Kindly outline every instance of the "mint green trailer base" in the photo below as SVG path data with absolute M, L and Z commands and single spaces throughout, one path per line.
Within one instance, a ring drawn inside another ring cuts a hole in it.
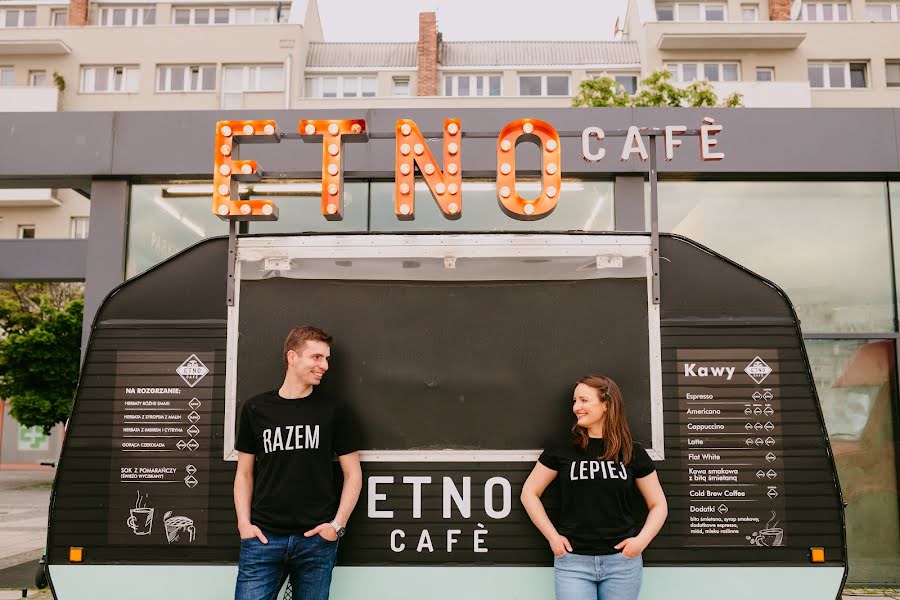
M 551 600 L 554 596 L 552 567 L 336 567 L 331 596 L 332 600 L 422 600 L 460 600 Z M 838 596 L 844 572 L 844 567 L 820 566 L 798 567 L 649 567 L 645 568 L 640 600 L 696 600 L 726 598 L 730 600 L 833 600 Z M 166 565 L 162 566 L 109 565 L 53 565 L 49 567 L 57 600 L 179 600 L 221 600 L 233 597 L 237 566 Z

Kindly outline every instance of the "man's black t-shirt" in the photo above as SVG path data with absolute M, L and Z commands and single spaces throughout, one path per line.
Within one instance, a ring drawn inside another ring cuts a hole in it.
M 604 439 L 591 438 L 585 451 L 578 450 L 569 440 L 546 448 L 539 458 L 541 464 L 558 472 L 561 490 L 561 510 L 557 530 L 570 541 L 574 553 L 584 555 L 605 555 L 621 552 L 613 547 L 628 537 L 632 537 L 640 531 L 632 512 L 632 501 L 636 487 L 635 479 L 644 477 L 655 471 L 655 466 L 642 445 L 634 443 L 631 463 L 625 465 L 618 460 L 601 461 L 598 457 L 604 453 L 606 443 Z
M 315 389 L 309 396 L 297 399 L 284 399 L 275 391 L 263 393 L 246 401 L 243 406 L 238 437 L 235 446 L 238 451 L 255 455 L 254 485 L 251 509 L 251 522 L 263 529 L 281 534 L 301 533 L 334 518 L 339 501 L 334 478 L 333 458 L 359 450 L 359 437 L 353 420 L 346 407 L 339 406 Z

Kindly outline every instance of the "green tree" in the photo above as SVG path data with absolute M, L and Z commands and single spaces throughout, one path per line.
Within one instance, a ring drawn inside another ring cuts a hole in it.
M 56 423 L 64 422 L 71 410 L 71 404 L 78 378 L 83 310 L 83 287 L 79 284 L 45 283 L 0 283 L 0 397 L 11 401 L 11 416 L 24 426 L 41 426 L 47 434 Z
M 579 85 L 579 91 L 573 99 L 573 106 L 578 107 L 698 107 L 717 106 L 719 101 L 711 84 L 705 80 L 694 82 L 682 89 L 670 81 L 672 74 L 667 70 L 661 70 L 652 73 L 640 82 L 639 90 L 634 94 L 628 94 L 621 85 L 611 77 L 605 74 L 600 77 L 583 81 Z M 742 106 L 742 96 L 736 92 L 726 97 L 721 106 L 736 107 Z

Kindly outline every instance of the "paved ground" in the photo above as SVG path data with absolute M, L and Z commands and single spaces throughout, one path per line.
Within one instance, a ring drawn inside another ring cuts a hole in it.
M 53 470 L 37 471 L 0 470 L 0 600 L 22 599 L 22 589 L 27 588 L 27 598 L 38 600 L 53 600 L 49 590 L 39 591 L 32 589 L 36 562 L 43 553 L 45 543 L 50 489 L 54 474 Z M 900 600 L 900 589 L 879 589 L 856 588 L 845 590 L 843 600 Z

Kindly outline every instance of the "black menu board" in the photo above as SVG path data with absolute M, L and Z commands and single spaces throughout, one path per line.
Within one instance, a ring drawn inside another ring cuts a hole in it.
M 110 504 L 108 512 L 108 542 L 119 545 L 168 545 L 181 544 L 202 545 L 206 543 L 211 428 L 213 352 L 119 351 L 117 355 L 112 439 L 113 451 L 110 473 Z
M 786 526 L 781 407 L 778 352 L 774 350 L 732 349 L 683 349 L 677 352 L 681 453 L 683 471 L 689 490 L 689 513 L 686 546 L 752 546 L 768 547 L 785 545 Z

